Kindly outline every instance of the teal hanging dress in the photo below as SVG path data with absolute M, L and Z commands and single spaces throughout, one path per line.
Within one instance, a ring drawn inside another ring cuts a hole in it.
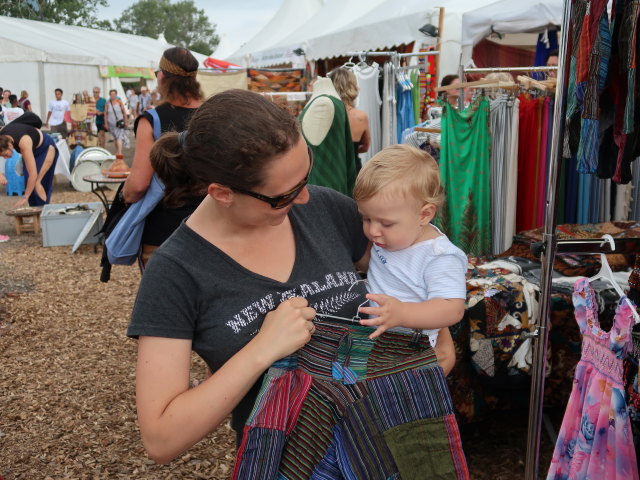
M 491 139 L 489 123 L 490 106 L 487 97 L 481 96 L 474 100 L 470 106 L 462 112 L 458 111 L 447 102 L 443 108 L 440 169 L 442 182 L 446 193 L 446 202 L 438 214 L 436 222 L 456 246 L 469 255 L 489 255 L 491 248 L 490 209 L 490 155 Z
M 309 177 L 310 184 L 328 187 L 351 197 L 357 172 L 356 161 L 349 123 L 344 103 L 340 100 L 330 95 L 319 95 L 311 100 L 305 107 L 299 116 L 301 124 L 306 113 L 314 102 L 323 97 L 329 98 L 334 105 L 334 112 L 333 121 L 327 134 L 319 145 L 312 145 L 305 136 L 306 142 L 313 152 L 314 158 L 314 165 Z

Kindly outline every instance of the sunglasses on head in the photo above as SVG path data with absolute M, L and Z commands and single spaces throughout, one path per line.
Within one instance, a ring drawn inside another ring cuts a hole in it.
M 310 162 L 309 170 L 305 178 L 297 185 L 292 189 L 278 196 L 269 196 L 248 190 L 232 187 L 232 190 L 239 193 L 244 194 L 265 202 L 269 204 L 272 209 L 281 209 L 286 207 L 293 203 L 308 183 L 309 176 L 313 167 L 313 151 L 308 146 L 308 151 Z

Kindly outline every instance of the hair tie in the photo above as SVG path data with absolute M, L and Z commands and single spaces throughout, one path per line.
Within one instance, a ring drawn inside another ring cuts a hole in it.
M 178 134 L 178 140 L 179 144 L 183 149 L 184 147 L 185 140 L 187 133 L 187 132 L 185 129 Z

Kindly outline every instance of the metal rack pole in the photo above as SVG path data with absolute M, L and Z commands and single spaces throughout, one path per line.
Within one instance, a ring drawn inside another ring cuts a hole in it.
M 398 52 L 388 51 L 379 52 L 371 51 L 357 51 L 355 52 L 348 52 L 343 55 L 346 56 L 356 56 L 360 55 L 379 56 L 387 56 L 392 57 L 398 54 L 396 53 Z
M 571 0 L 564 0 L 561 48 L 559 59 L 558 77 L 554 110 L 552 137 L 545 219 L 544 248 L 541 261 L 541 312 L 535 334 L 532 368 L 533 372 L 531 384 L 529 417 L 525 474 L 525 480 L 538 480 L 539 452 L 541 435 L 547 351 L 551 303 L 551 283 L 556 244 L 556 201 L 558 190 L 558 181 L 561 165 L 567 100 L 566 95 L 570 62 L 567 54 L 570 50 L 569 35 L 571 16 Z
M 424 57 L 428 56 L 439 55 L 440 51 L 435 50 L 433 51 L 424 52 L 408 53 L 398 54 L 398 57 L 402 58 L 411 57 Z
M 465 68 L 463 73 L 484 73 L 507 72 L 545 72 L 554 71 L 559 68 L 555 66 L 538 66 L 536 67 L 498 67 L 476 68 Z

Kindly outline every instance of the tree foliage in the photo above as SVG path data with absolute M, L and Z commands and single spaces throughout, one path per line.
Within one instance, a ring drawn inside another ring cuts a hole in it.
M 74 25 L 106 29 L 110 27 L 109 21 L 99 21 L 95 14 L 98 6 L 108 6 L 108 0 L 0 0 L 0 15 L 70 25 Z
M 215 31 L 215 24 L 211 23 L 203 10 L 197 8 L 192 0 L 183 0 L 173 3 L 169 0 L 139 0 L 124 11 L 120 17 L 113 22 L 114 30 L 127 33 L 157 38 L 162 34 L 168 43 L 183 46 L 197 52 L 207 55 L 213 51 L 219 42 L 219 38 Z

